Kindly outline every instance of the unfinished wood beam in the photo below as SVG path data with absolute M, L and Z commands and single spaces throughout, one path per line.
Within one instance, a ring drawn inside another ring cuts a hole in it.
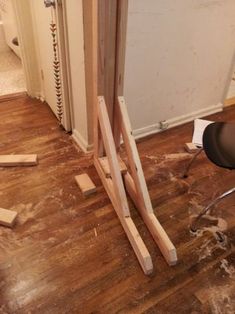
M 75 176 L 75 179 L 84 196 L 87 196 L 96 192 L 96 187 L 95 185 L 90 178 L 86 173 L 83 174 Z
M 200 149 L 193 143 L 185 143 L 184 147 L 187 152 L 190 153 L 194 153 L 198 151 Z
M 17 212 L 15 211 L 5 209 L 1 208 L 0 209 L 0 225 L 2 225 L 8 227 L 13 227 L 14 224 L 17 216 Z
M 152 236 L 159 248 L 167 263 L 171 266 L 175 265 L 177 262 L 177 254 L 176 249 L 170 240 L 167 234 L 161 225 L 156 217 L 153 212 L 148 212 L 145 208 L 140 201 L 138 193 L 136 191 L 134 182 L 130 174 L 128 173 L 124 175 L 125 184 L 127 191 L 134 203 L 136 207 L 139 211 L 144 221 Z
M 37 165 L 37 155 L 35 154 L 29 154 L 27 155 L 0 155 L 0 166 L 2 167 L 21 166 L 30 166 Z
M 99 158 L 99 161 L 104 172 L 107 178 L 110 178 L 111 177 L 111 173 L 108 159 L 107 157 L 103 157 Z M 122 160 L 118 154 L 117 158 L 118 157 L 119 168 L 122 174 L 128 173 L 127 172 L 127 168 L 125 164 Z
M 100 124 L 101 132 L 105 150 L 108 158 L 111 175 L 113 182 L 115 190 L 117 201 L 120 204 L 122 213 L 125 216 L 130 216 L 129 208 L 128 205 L 125 191 L 121 175 L 115 146 L 112 134 L 112 131 L 106 106 L 105 102 L 104 97 L 100 96 L 98 98 L 98 119 Z
M 132 199 L 140 213 L 146 225 L 160 249 L 162 253 L 169 265 L 175 265 L 177 261 L 177 255 L 176 250 L 165 231 L 160 224 L 154 214 L 146 183 L 135 140 L 133 136 L 131 127 L 126 107 L 125 102 L 123 97 L 118 97 L 119 112 L 120 116 L 121 126 L 121 131 L 126 150 L 128 157 L 128 161 L 131 171 L 131 176 L 128 172 L 124 177 L 127 190 Z
M 131 171 L 131 173 L 134 179 L 137 191 L 139 198 L 139 202 L 142 203 L 142 206 L 145 206 L 147 211 L 153 212 L 151 201 L 149 195 L 147 188 L 145 179 L 137 148 L 135 140 L 132 131 L 129 118 L 127 111 L 125 102 L 123 97 L 118 97 L 118 102 L 117 106 L 119 110 L 119 114 L 121 122 L 121 131 L 126 150 L 128 157 L 129 164 Z
M 131 217 L 124 217 L 122 214 L 122 205 L 118 202 L 115 194 L 115 190 L 112 178 L 107 178 L 105 175 L 98 159 L 94 158 L 94 164 L 104 186 L 107 193 L 118 216 L 124 230 L 136 255 L 139 262 L 143 270 L 146 275 L 151 274 L 153 270 L 153 266 L 151 257 L 133 221 Z
M 175 264 L 177 260 L 176 251 L 164 230 L 154 215 L 150 198 L 148 192 L 138 152 L 131 128 L 123 97 L 118 97 L 123 95 L 124 66 L 126 30 L 128 11 L 128 0 L 108 0 L 100 1 L 92 0 L 92 27 L 93 49 L 94 60 L 93 67 L 93 75 L 94 79 L 93 88 L 94 110 L 94 164 L 104 186 L 143 270 L 147 274 L 153 271 L 152 260 L 131 218 L 123 178 L 129 173 L 125 170 L 124 175 L 120 168 L 119 155 L 118 153 L 120 142 L 121 133 L 124 141 L 128 157 L 128 163 L 131 173 L 131 180 L 127 181 L 126 185 L 147 226 L 152 234 L 155 240 L 169 264 Z M 99 157 L 105 157 L 106 166 L 102 165 L 102 159 Z M 98 101 L 94 100 L 97 95 Z M 98 97 L 97 90 L 101 96 Z M 107 108 L 105 101 L 107 97 Z M 107 161 L 109 169 L 107 171 Z
M 118 96 L 123 96 L 124 86 L 125 60 L 126 48 L 126 35 L 128 16 L 128 1 L 126 0 L 118 1 L 117 8 L 117 21 L 116 28 L 117 26 L 116 35 L 116 60 L 115 83 L 114 106 L 113 113 L 114 111 L 113 124 L 113 134 L 115 143 L 117 150 L 119 150 L 120 142 L 120 136 L 121 130 L 119 117 L 117 113 L 118 110 L 116 102 L 118 101 Z
M 98 121 L 98 110 L 97 106 L 98 86 L 98 74 L 99 70 L 98 63 L 98 52 L 100 48 L 99 46 L 98 31 L 98 23 L 99 21 L 98 8 L 100 4 L 97 0 L 92 0 L 88 2 L 87 0 L 82 0 L 86 2 L 85 6 L 90 4 L 87 11 L 84 11 L 84 15 L 90 11 L 91 11 L 91 23 L 84 23 L 85 32 L 91 25 L 90 33 L 91 37 L 91 41 L 90 48 L 92 57 L 88 61 L 92 63 L 91 70 L 91 80 L 89 86 L 91 86 L 91 99 L 93 107 L 93 131 L 94 153 L 94 157 L 99 158 L 97 157 L 103 156 L 103 149 L 102 142 L 100 136 L 100 131 Z M 86 61 L 86 71 L 88 66 Z M 85 16 L 84 17 L 84 21 L 86 21 Z M 85 49 L 86 53 L 88 49 Z

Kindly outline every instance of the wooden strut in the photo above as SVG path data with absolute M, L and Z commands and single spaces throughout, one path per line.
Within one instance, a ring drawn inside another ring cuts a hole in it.
M 160 224 L 154 214 L 136 144 L 132 131 L 123 95 L 126 36 L 128 9 L 128 0 L 91 0 L 88 2 L 85 0 L 85 4 L 91 8 L 91 14 L 90 19 L 93 23 L 85 23 L 88 32 L 90 27 L 90 35 L 92 39 L 92 101 L 94 105 L 94 164 L 109 197 L 122 225 L 145 274 L 150 274 L 153 270 L 153 265 L 151 257 L 131 217 L 127 199 L 127 192 L 139 211 L 146 225 L 169 265 L 174 265 L 177 261 L 177 255 L 176 250 L 165 231 Z M 129 169 L 124 165 L 119 154 L 119 149 L 121 136 L 122 136 L 126 150 Z
M 169 265 L 175 265 L 177 261 L 177 255 L 176 250 L 165 231 L 160 224 L 154 214 L 142 168 L 136 144 L 132 132 L 129 119 L 126 108 L 125 102 L 123 97 L 118 97 L 117 108 L 117 112 L 120 123 L 120 132 L 123 138 L 128 158 L 128 163 L 130 168 L 130 172 L 123 172 L 120 168 L 119 161 L 120 157 L 117 152 L 106 105 L 103 97 L 99 95 L 97 104 L 98 122 L 101 132 L 101 137 L 109 165 L 111 177 L 108 178 L 102 167 L 100 158 L 95 153 L 94 162 L 95 166 L 104 186 L 130 242 L 135 252 L 141 266 L 145 274 L 150 274 L 153 270 L 153 265 L 151 257 L 146 247 L 131 218 L 125 188 L 139 211 L 146 225 Z

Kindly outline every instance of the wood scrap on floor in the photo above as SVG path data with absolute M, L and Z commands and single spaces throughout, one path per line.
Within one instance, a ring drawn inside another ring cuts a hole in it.
M 86 173 L 83 174 L 75 176 L 75 179 L 84 196 L 87 196 L 96 192 L 96 187 L 95 185 L 90 178 Z
M 26 155 L 0 155 L 0 166 L 2 167 L 21 166 L 30 166 L 37 165 L 37 155 L 35 154 L 28 154 Z
M 199 148 L 193 143 L 185 143 L 184 147 L 187 152 L 189 153 L 193 153 L 197 152 Z
M 109 164 L 108 159 L 107 157 L 102 157 L 100 158 L 99 159 L 100 163 L 103 170 L 107 178 L 110 178 L 111 177 L 111 173 Z M 127 172 L 127 168 L 125 164 L 120 157 L 119 155 L 118 157 L 119 167 L 122 174 L 126 174 Z
M 0 225 L 3 225 L 7 227 L 13 227 L 14 224 L 17 216 L 17 212 L 14 211 L 1 208 L 0 209 Z

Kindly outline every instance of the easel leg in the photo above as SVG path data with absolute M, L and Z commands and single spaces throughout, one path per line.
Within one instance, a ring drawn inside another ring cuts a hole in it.
M 141 266 L 145 274 L 149 274 L 152 272 L 153 268 L 151 257 L 134 224 L 130 216 L 129 208 L 122 178 L 113 137 L 106 106 L 103 97 L 98 97 L 98 118 L 105 150 L 106 152 L 111 174 L 111 178 L 107 178 L 101 166 L 99 159 L 95 155 L 94 162 L 95 166 L 98 173 L 113 205 L 121 223 L 133 248 Z
M 126 108 L 125 102 L 123 97 L 118 97 L 118 105 L 121 124 L 121 131 L 128 156 L 128 160 L 131 171 L 131 176 L 130 173 L 125 174 L 124 178 L 127 191 L 134 203 L 138 209 L 145 223 L 162 253 L 169 265 L 175 265 L 177 261 L 177 255 L 176 250 L 165 231 L 155 216 L 153 210 L 151 202 L 147 188 L 145 179 L 138 152 L 134 138 L 132 132 L 128 115 Z

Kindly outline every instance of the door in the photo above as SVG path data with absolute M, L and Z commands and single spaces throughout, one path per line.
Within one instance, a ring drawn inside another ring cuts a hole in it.
M 55 115 L 67 131 L 71 130 L 70 112 L 68 96 L 68 92 L 66 66 L 66 57 L 64 51 L 65 42 L 64 41 L 63 19 L 62 8 L 62 2 L 56 1 L 50 1 L 38 0 L 36 1 L 32 1 L 32 11 L 35 30 L 35 34 L 37 41 L 38 53 L 41 76 L 42 77 L 43 97 L 48 104 Z M 49 5 L 52 3 L 56 3 L 53 5 Z
M 50 28 L 51 23 L 54 18 L 54 8 L 52 7 L 46 8 L 43 0 L 31 1 L 33 8 L 33 16 L 35 23 L 36 38 L 38 42 L 37 46 L 39 50 L 38 53 L 40 61 L 40 68 L 42 80 L 43 88 L 43 95 L 42 95 L 58 119 L 57 106 L 57 102 L 55 88 L 54 73 L 53 64 L 54 58 L 53 51 L 52 36 Z

